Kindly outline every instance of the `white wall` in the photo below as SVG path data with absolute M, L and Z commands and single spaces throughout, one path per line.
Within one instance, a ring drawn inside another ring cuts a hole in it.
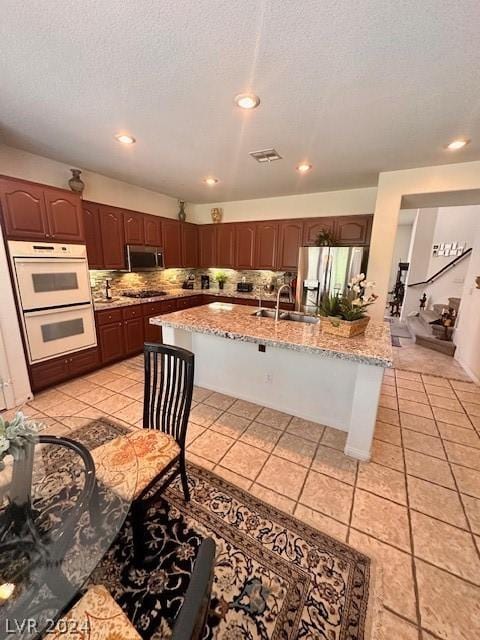
M 106 204 L 172 218 L 176 217 L 178 210 L 178 202 L 175 198 L 107 177 L 100 174 L 82 170 L 82 178 L 86 185 L 83 195 L 83 199 Z M 63 188 L 68 188 L 68 181 L 71 176 L 70 168 L 81 168 L 74 164 L 65 164 L 4 145 L 0 145 L 0 174 L 24 179 Z
M 210 212 L 212 207 L 219 207 L 223 209 L 223 221 L 228 222 L 273 219 L 332 216 L 364 214 L 371 214 L 375 208 L 376 187 L 368 188 L 325 192 L 287 196 L 227 202 L 190 205 L 189 219 L 193 222 L 204 224 L 212 222 Z
M 465 280 L 457 327 L 454 336 L 454 340 L 457 346 L 455 357 L 475 380 L 480 383 L 480 290 L 475 285 L 475 280 L 480 274 L 480 219 L 477 223 L 477 229 L 473 243 L 473 250 L 470 260 Z
M 399 262 L 408 262 L 409 253 L 412 236 L 413 224 L 399 224 L 397 231 L 390 274 L 389 285 L 389 290 L 392 290 L 395 284 L 396 280 Z

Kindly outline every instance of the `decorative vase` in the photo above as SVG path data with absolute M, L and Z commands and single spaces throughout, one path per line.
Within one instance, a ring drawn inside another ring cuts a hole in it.
M 73 192 L 81 194 L 85 188 L 85 184 L 82 180 L 80 176 L 81 174 L 81 170 L 75 169 L 70 169 L 72 176 L 68 182 L 69 186 Z
M 31 491 L 35 443 L 27 442 L 20 452 L 18 459 L 14 459 L 12 469 L 12 473 L 10 491 L 10 498 L 12 503 L 20 507 L 30 502 L 31 496 Z
M 369 316 L 353 321 L 347 321 L 337 317 L 327 316 L 329 317 L 322 317 L 320 323 L 321 330 L 326 333 L 342 337 L 352 337 L 364 334 L 370 320 Z
M 185 206 L 185 201 L 181 201 L 181 200 L 178 202 L 179 206 L 178 217 L 179 221 L 184 222 L 185 222 L 186 218 L 186 213 L 184 208 Z
M 223 215 L 223 210 L 220 208 L 213 208 L 211 209 L 211 213 L 212 221 L 215 223 L 220 223 Z

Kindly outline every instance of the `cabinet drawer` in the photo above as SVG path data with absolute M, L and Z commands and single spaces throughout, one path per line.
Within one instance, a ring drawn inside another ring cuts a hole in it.
M 143 316 L 148 316 L 159 315 L 164 312 L 163 309 L 165 304 L 170 301 L 165 302 L 158 302 L 146 303 L 142 305 Z
M 124 320 L 127 320 L 135 318 L 139 318 L 143 316 L 143 311 L 141 305 L 133 305 L 135 306 L 128 307 L 124 307 L 122 310 L 122 316 Z
M 95 348 L 70 356 L 69 361 L 69 368 L 71 376 L 92 370 L 98 366 L 99 362 L 99 357 L 98 348 Z
M 97 325 L 103 325 L 115 322 L 122 322 L 122 311 L 121 307 L 116 309 L 97 311 L 96 313 Z
M 196 306 L 199 304 L 199 296 L 190 296 L 188 297 L 182 298 L 178 300 L 178 309 L 186 309 L 191 307 Z
M 56 359 L 36 364 L 31 366 L 30 370 L 32 386 L 32 391 L 37 391 L 65 380 L 69 375 L 68 358 L 66 357 Z

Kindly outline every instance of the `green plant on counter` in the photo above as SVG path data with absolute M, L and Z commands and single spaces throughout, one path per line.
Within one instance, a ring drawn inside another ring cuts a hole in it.
M 367 308 L 376 301 L 378 296 L 371 292 L 368 296 L 368 292 L 375 284 L 367 281 L 364 274 L 360 274 L 350 281 L 346 290 L 341 294 L 326 294 L 323 299 L 319 308 L 319 315 L 326 317 L 336 317 L 342 320 L 349 321 L 353 321 L 361 319 L 365 317 Z
M 227 275 L 224 271 L 220 270 L 215 273 L 214 278 L 216 282 L 220 284 L 224 284 L 228 279 Z

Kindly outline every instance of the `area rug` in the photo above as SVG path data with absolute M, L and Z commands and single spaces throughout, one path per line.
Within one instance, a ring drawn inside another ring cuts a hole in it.
M 293 640 L 299 638 L 334 640 L 371 640 L 376 634 L 372 626 L 372 610 L 375 603 L 371 562 L 368 557 L 257 499 L 204 469 L 189 464 L 190 503 L 185 505 L 180 485 L 175 484 L 167 493 L 166 499 L 149 511 L 146 524 L 148 553 L 156 557 L 154 570 L 136 570 L 132 563 L 131 526 L 127 521 L 120 535 L 92 577 L 92 582 L 106 586 L 144 638 L 163 639 L 169 637 L 171 625 L 182 603 L 199 545 L 204 537 L 212 536 L 216 544 L 216 561 L 212 600 L 204 639 L 241 640 Z
M 186 505 L 180 483 L 175 482 L 160 501 L 148 511 L 145 527 L 148 554 L 154 557 L 154 563 L 146 569 L 136 569 L 133 564 L 131 523 L 129 515 L 117 538 L 90 577 L 89 584 L 103 584 L 120 605 L 143 638 L 157 640 L 169 639 L 175 618 L 182 605 L 189 582 L 198 548 L 205 537 L 212 537 L 216 545 L 216 561 L 211 605 L 203 640 L 294 640 L 298 639 L 345 640 L 376 640 L 380 633 L 380 601 L 376 592 L 372 563 L 369 557 L 278 510 L 202 468 L 189 463 L 188 468 L 191 501 Z M 72 432 L 69 436 L 84 442 L 91 450 L 125 431 L 125 427 L 101 418 Z M 107 493 L 101 497 L 106 514 L 119 509 L 118 498 Z M 79 530 L 80 544 L 92 544 L 88 526 Z M 69 467 L 69 460 L 51 458 L 51 466 Z

